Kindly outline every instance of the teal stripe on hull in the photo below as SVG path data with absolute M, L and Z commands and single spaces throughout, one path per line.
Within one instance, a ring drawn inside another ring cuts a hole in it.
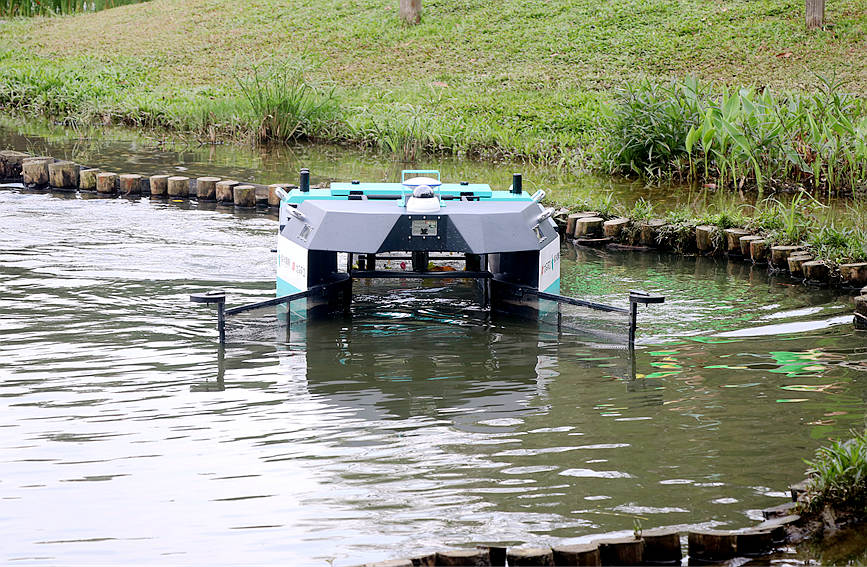
M 307 318 L 307 299 L 294 300 L 289 305 L 283 304 L 278 306 L 278 319 L 282 319 L 286 317 L 287 313 L 289 314 L 289 323 Z M 276 279 L 276 298 L 301 291 L 297 287 L 278 277 Z

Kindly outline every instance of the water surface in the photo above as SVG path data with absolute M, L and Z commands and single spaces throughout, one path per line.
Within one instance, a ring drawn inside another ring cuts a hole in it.
M 823 443 L 864 424 L 867 389 L 867 336 L 852 329 L 850 297 L 830 290 L 815 290 L 744 264 L 655 254 L 564 248 L 563 292 L 621 305 L 629 289 L 637 287 L 666 294 L 667 302 L 643 311 L 635 358 L 614 341 L 485 314 L 474 304 L 472 290 L 458 282 L 359 284 L 352 316 L 294 328 L 286 341 L 253 317 L 235 322 L 226 351 L 217 349 L 213 310 L 188 303 L 189 292 L 225 288 L 234 305 L 273 294 L 275 221 L 262 213 L 239 215 L 192 205 L 0 190 L 0 476 L 2 561 L 26 564 L 104 564 L 111 563 L 351 565 L 462 545 L 578 542 L 600 532 L 667 525 L 739 528 L 755 523 L 761 508 L 785 502 L 787 485 L 804 477 L 804 459 Z

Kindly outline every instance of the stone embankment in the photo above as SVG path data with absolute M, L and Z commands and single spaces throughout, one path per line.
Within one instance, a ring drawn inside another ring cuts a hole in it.
M 622 217 L 606 220 L 594 211 L 571 213 L 562 208 L 554 217 L 565 240 L 584 246 L 609 246 L 619 248 L 666 250 L 678 253 L 725 257 L 730 261 L 743 261 L 767 267 L 770 272 L 787 274 L 794 280 L 810 286 L 837 286 L 861 293 L 853 298 L 855 313 L 854 323 L 858 329 L 867 329 L 867 262 L 837 263 L 820 258 L 808 246 L 792 245 L 776 245 L 763 235 L 743 228 L 722 228 L 709 225 L 685 226 L 672 226 L 661 220 L 634 220 Z

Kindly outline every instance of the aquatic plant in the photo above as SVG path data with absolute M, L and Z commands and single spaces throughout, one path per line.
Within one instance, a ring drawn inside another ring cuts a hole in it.
M 867 106 L 863 99 L 843 92 L 843 84 L 819 77 L 818 89 L 809 93 L 775 92 L 769 89 L 719 87 L 689 78 L 661 85 L 648 81 L 626 86 L 617 93 L 607 130 L 607 164 L 612 171 L 665 179 L 680 178 L 696 182 L 713 182 L 715 186 L 739 189 L 749 184 L 760 189 L 796 182 L 815 190 L 825 190 L 829 193 L 854 191 L 867 180 Z
M 818 448 L 814 459 L 806 462 L 809 468 L 810 480 L 808 489 L 809 495 L 809 509 L 817 511 L 828 505 L 836 509 L 857 513 L 863 520 L 867 510 L 867 430 L 860 432 L 853 430 L 851 439 L 844 441 L 836 440 L 829 446 Z

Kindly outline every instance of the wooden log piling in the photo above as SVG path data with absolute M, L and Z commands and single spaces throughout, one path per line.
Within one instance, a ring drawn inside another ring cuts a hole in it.
M 850 263 L 842 264 L 839 266 L 841 278 L 847 286 L 859 288 L 867 285 L 867 262 L 862 262 L 860 263 Z
M 219 204 L 228 204 L 230 205 L 234 203 L 234 188 L 240 183 L 233 180 L 224 180 L 216 183 L 216 199 Z
M 460 550 L 452 550 L 436 553 L 436 565 L 446 567 L 463 567 L 467 566 L 478 567 L 490 567 L 490 555 L 486 550 L 476 549 L 464 549 Z
M 153 198 L 165 198 L 168 194 L 168 180 L 170 176 L 165 174 L 151 175 L 149 179 L 150 185 L 150 196 Z
M 600 217 L 589 216 L 576 219 L 574 235 L 577 238 L 594 238 L 602 235 L 602 226 L 605 220 Z
M 550 548 L 518 548 L 516 549 L 511 549 L 507 551 L 507 562 L 510 567 L 555 567 L 553 553 Z
M 741 247 L 740 240 L 743 237 L 750 235 L 749 231 L 739 228 L 731 228 L 724 231 L 726 238 L 728 256 L 742 256 L 744 255 Z
M 768 243 L 763 239 L 758 239 L 750 241 L 750 257 L 755 264 L 766 264 L 768 260 Z
M 700 254 L 709 254 L 713 253 L 714 249 L 713 237 L 716 227 L 709 225 L 701 225 L 696 227 L 696 247 Z
M 680 565 L 682 557 L 680 535 L 677 529 L 667 528 L 655 528 L 641 531 L 641 536 L 644 541 L 643 556 L 643 562 L 658 565 Z
M 855 316 L 854 319 L 855 327 L 862 330 L 867 329 L 867 294 L 854 297 Z M 861 292 L 867 290 L 866 288 Z
M 199 177 L 196 181 L 196 195 L 198 201 L 216 201 L 216 184 L 221 181 L 221 178 L 215 177 Z
M 762 236 L 756 235 L 748 235 L 739 237 L 739 244 L 741 251 L 741 256 L 746 259 L 751 258 L 750 247 L 750 243 L 754 240 L 763 240 Z
M 167 180 L 167 193 L 169 198 L 176 199 L 187 199 L 189 196 L 189 184 L 190 178 L 185 176 L 170 176 Z
M 753 528 L 737 532 L 736 537 L 737 556 L 755 557 L 767 555 L 774 549 L 774 540 L 772 530 L 763 530 Z
M 830 267 L 823 261 L 812 260 L 803 263 L 802 268 L 804 272 L 804 276 L 808 283 L 817 284 L 826 284 L 830 276 Z
M 268 198 L 267 203 L 269 207 L 274 208 L 279 207 L 280 203 L 280 198 L 277 194 L 277 189 L 284 189 L 285 191 L 285 186 L 281 184 L 272 184 L 268 186 Z
M 602 565 L 600 557 L 598 545 L 594 544 L 581 544 L 577 545 L 566 545 L 553 547 L 552 551 L 555 565 L 574 566 L 590 566 L 597 567 Z
M 48 164 L 49 180 L 49 185 L 53 188 L 64 191 L 74 191 L 78 189 L 80 181 L 80 166 L 70 161 L 57 161 Z
M 97 186 L 96 184 L 97 193 L 104 195 L 111 195 L 116 192 L 116 188 L 118 176 L 116 173 L 108 172 L 102 172 L 97 174 Z
M 23 160 L 30 157 L 28 153 L 9 150 L 0 151 L 0 180 L 16 182 L 21 181 Z
M 639 223 L 639 243 L 641 246 L 656 247 L 659 242 L 658 235 L 661 228 L 665 226 L 665 222 L 660 219 L 652 219 Z
M 389 560 L 381 561 L 373 563 L 366 563 L 363 567 L 414 567 L 412 560 L 406 559 L 397 559 L 395 560 Z
M 633 537 L 607 539 L 595 541 L 599 548 L 600 558 L 602 565 L 609 566 L 629 566 L 638 565 L 643 562 L 643 555 L 644 543 L 642 539 L 637 539 Z
M 95 192 L 97 188 L 97 175 L 102 171 L 97 168 L 84 168 L 79 170 L 79 190 L 87 192 Z
M 719 562 L 726 561 L 733 558 L 737 555 L 737 536 L 733 532 L 714 530 L 694 530 L 688 532 L 688 553 L 691 559 L 695 559 L 702 562 Z
M 491 567 L 506 567 L 507 547 L 499 546 L 477 545 L 477 549 L 483 550 L 487 551 Z
M 141 195 L 142 191 L 142 176 L 138 174 L 121 174 L 118 178 L 119 191 L 120 195 L 133 197 Z
M 54 158 L 41 156 L 27 158 L 22 161 L 22 183 L 29 188 L 43 188 L 48 186 L 50 181 L 49 168 L 49 164 L 55 162 Z
M 566 226 L 565 231 L 565 235 L 569 237 L 574 237 L 577 219 L 582 217 L 577 213 L 572 213 L 567 216 Z
M 623 229 L 631 222 L 629 218 L 620 217 L 603 222 L 603 236 L 612 238 L 616 240 L 620 239 Z
M 804 250 L 803 246 L 780 245 L 771 246 L 770 262 L 773 267 L 779 270 L 788 270 L 788 258 L 792 253 L 800 252 Z
M 811 254 L 804 252 L 792 253 L 787 259 L 788 269 L 792 277 L 804 277 L 803 266 L 805 262 L 813 260 L 814 258 Z
M 234 204 L 236 208 L 256 208 L 256 200 L 255 187 L 251 185 L 236 185 L 233 190 L 234 200 Z

